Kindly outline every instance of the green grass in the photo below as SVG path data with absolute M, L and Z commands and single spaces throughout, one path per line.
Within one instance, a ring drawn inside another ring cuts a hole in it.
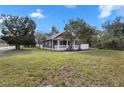
M 50 86 L 48 85 L 55 86 L 124 86 L 124 51 L 104 50 L 95 49 L 79 52 L 58 52 L 45 50 L 31 49 L 26 49 L 20 52 L 15 50 L 6 52 L 4 55 L 0 56 L 0 86 Z

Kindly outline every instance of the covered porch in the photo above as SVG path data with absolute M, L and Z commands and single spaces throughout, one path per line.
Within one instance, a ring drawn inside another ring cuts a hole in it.
M 44 42 L 43 43 L 43 48 L 54 50 L 62 50 L 60 51 L 65 50 L 69 47 L 70 42 L 67 40 L 48 40 Z M 72 46 L 74 50 L 78 50 L 79 48 L 79 46 L 76 41 L 74 41 Z

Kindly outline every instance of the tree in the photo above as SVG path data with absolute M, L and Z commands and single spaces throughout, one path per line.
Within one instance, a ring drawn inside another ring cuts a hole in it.
M 68 25 L 67 23 L 64 28 L 64 32 L 65 31 L 63 35 L 63 37 L 69 41 L 69 46 L 67 50 L 73 50 L 72 46 L 76 36 L 75 36 L 74 32 L 76 32 L 74 30 L 76 29 L 73 29 L 72 23 L 73 25 L 73 20 L 71 20 Z
M 97 46 L 98 48 L 107 49 L 116 49 L 120 50 L 124 49 L 124 36 L 119 36 L 121 37 L 114 36 L 108 33 L 105 34 L 107 35 L 102 36 Z
M 0 44 L 1 44 L 5 43 L 1 38 L 0 40 Z
M 54 34 L 60 33 L 59 32 L 55 26 L 52 26 L 51 28 L 51 32 L 52 36 Z
M 46 33 L 46 36 L 51 36 L 56 34 L 59 33 L 59 32 L 56 27 L 57 26 L 52 26 L 51 29 L 52 30 L 48 33 Z
M 118 36 L 122 34 L 124 35 L 124 19 L 121 18 L 123 17 L 116 17 L 112 22 L 108 20 L 102 25 L 103 29 L 109 33 L 110 33 L 115 36 Z
M 29 47 L 35 47 L 36 44 L 34 32 L 31 33 L 33 34 L 27 35 L 25 36 L 24 39 L 23 45 Z
M 75 39 L 79 39 L 77 40 L 80 41 L 79 45 L 82 43 L 90 43 L 92 39 L 95 32 L 95 28 L 92 27 L 83 20 L 78 18 L 75 20 L 70 20 L 68 24 L 66 24 L 64 29 L 65 31 L 64 37 L 70 41 L 70 46 L 69 44 L 70 47 L 69 48 L 71 51 L 72 46 L 72 42 L 73 43 Z M 80 47 L 79 48 L 80 50 Z
M 120 49 L 118 50 L 123 49 L 124 49 L 124 20 L 120 17 L 116 17 L 113 21 L 109 21 L 107 20 L 102 26 L 105 34 L 101 37 L 97 46 L 100 48 L 109 49 Z
M 34 38 L 35 40 L 34 35 L 34 31 L 36 27 L 36 25 L 34 21 L 30 18 L 26 17 L 15 16 L 9 15 L 1 15 L 1 19 L 3 20 L 2 23 L 2 32 L 3 34 L 2 39 L 7 42 L 7 43 L 11 45 L 15 45 L 17 50 L 18 50 L 20 49 L 20 45 L 24 45 L 28 43 L 29 44 L 30 44 L 35 41 Z
M 80 42 L 80 44 L 83 43 L 89 43 L 91 45 L 95 35 L 96 35 L 96 28 L 94 27 L 92 27 L 87 23 L 83 20 L 81 19 L 77 19 L 75 24 L 77 25 L 75 29 L 76 29 L 75 32 L 76 30 L 75 35 L 76 33 L 76 38 L 77 36 Z
M 111 29 L 112 29 L 111 25 L 111 21 L 110 20 L 106 20 L 102 25 L 102 27 L 104 30 L 105 31 L 109 32 L 107 33 L 112 33 Z
M 90 42 L 91 47 L 92 47 L 96 48 L 98 43 L 99 43 L 100 39 L 103 35 L 104 34 L 101 30 L 93 29 L 96 31 L 93 31 L 93 35 L 91 35 Z
M 45 34 L 44 34 L 40 32 L 36 32 L 35 36 L 36 40 L 36 41 L 39 45 L 39 50 L 41 47 L 40 46 L 43 40 L 46 40 L 46 38 Z

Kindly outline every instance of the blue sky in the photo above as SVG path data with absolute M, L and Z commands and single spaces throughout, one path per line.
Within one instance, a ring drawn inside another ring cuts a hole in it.
M 66 23 L 71 19 L 77 18 L 81 18 L 83 19 L 92 26 L 94 26 L 99 29 L 101 29 L 101 24 L 107 19 L 111 20 L 115 18 L 117 16 L 124 16 L 124 6 L 115 6 L 109 5 L 111 6 L 96 6 L 92 5 L 86 6 L 88 5 L 76 6 L 61 6 L 57 5 L 53 6 L 48 5 L 36 5 L 28 6 L 30 5 L 24 6 L 26 5 L 18 6 L 7 6 L 1 5 L 0 8 L 0 14 L 7 14 L 23 16 L 28 16 L 30 17 L 36 22 L 37 26 L 36 30 L 38 30 L 44 32 L 49 32 L 52 25 L 57 27 L 59 31 L 63 31 L 63 29 Z

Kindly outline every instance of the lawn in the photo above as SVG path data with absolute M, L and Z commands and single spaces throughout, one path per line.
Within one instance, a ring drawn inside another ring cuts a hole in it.
M 0 86 L 51 86 L 114 86 L 124 86 L 124 51 L 107 50 L 103 50 L 95 49 L 85 51 L 77 52 L 58 52 L 45 50 L 33 49 L 25 49 L 21 51 L 14 51 L 16 50 L 9 51 L 0 56 Z

